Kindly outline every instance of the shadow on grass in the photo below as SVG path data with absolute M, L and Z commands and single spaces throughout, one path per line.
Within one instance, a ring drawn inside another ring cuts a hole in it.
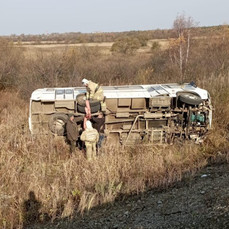
M 42 206 L 42 203 L 36 199 L 35 193 L 32 191 L 30 191 L 28 196 L 29 196 L 27 200 L 24 201 L 23 206 L 23 228 L 25 228 L 30 225 L 37 223 L 41 223 L 41 217 L 40 210 Z

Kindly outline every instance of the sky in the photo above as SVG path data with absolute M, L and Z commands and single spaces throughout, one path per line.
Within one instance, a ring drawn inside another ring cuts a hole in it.
M 95 32 L 116 32 L 138 30 L 171 29 L 173 25 L 173 22 L 177 16 L 183 14 L 188 17 L 192 17 L 195 22 L 200 26 L 207 26 L 229 24 L 229 0 L 0 0 L 0 35 L 41 34 L 55 33 L 76 32 L 88 33 Z

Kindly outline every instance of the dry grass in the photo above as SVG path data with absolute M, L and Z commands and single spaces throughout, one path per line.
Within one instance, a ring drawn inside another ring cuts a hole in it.
M 92 47 L 96 47 L 100 49 L 100 52 L 104 54 L 105 55 L 110 55 L 111 53 L 111 48 L 114 43 L 115 42 L 100 42 L 82 43 L 72 44 L 62 43 L 58 43 L 54 41 L 49 41 L 51 42 L 45 41 L 47 42 L 41 42 L 38 44 L 34 44 L 34 42 L 21 42 L 19 43 L 15 42 L 15 47 L 19 47 L 24 49 L 24 53 L 26 57 L 31 56 L 35 56 L 37 52 L 42 50 L 46 53 L 55 52 L 59 53 L 66 49 L 73 48 L 88 47 L 88 48 Z M 147 41 L 147 45 L 138 49 L 136 53 L 149 53 L 153 44 L 156 43 L 158 44 L 161 50 L 167 50 L 169 47 L 169 39 L 151 39 Z M 198 40 L 202 40 L 207 38 L 205 37 L 193 37 L 193 39 Z
M 1 176 L 0 189 L 0 228 L 21 228 L 30 221 L 38 221 L 53 220 L 59 217 L 71 217 L 75 211 L 83 212 L 96 205 L 113 201 L 121 195 L 137 193 L 142 192 L 149 188 L 165 188 L 177 181 L 181 180 L 185 174 L 192 173 L 206 165 L 209 158 L 225 160 L 226 150 L 228 146 L 225 130 L 216 129 L 215 135 L 210 135 L 205 146 L 199 146 L 188 143 L 182 145 L 150 147 L 141 145 L 137 148 L 134 147 L 123 150 L 110 147 L 105 148 L 103 153 L 95 161 L 91 163 L 86 160 L 83 151 L 77 151 L 75 155 L 70 156 L 68 147 L 62 138 L 55 138 L 52 136 L 44 136 L 32 137 L 29 132 L 27 124 L 28 110 L 28 105 L 17 96 L 19 95 L 9 92 L 0 92 L 0 108 L 1 112 L 0 121 L 0 127 L 1 133 L 0 142 L 1 146 L 0 157 L 0 172 Z M 34 212 L 30 209 L 26 208 L 28 202 L 33 203 L 36 207 Z
M 209 160 L 216 162 L 229 162 L 228 144 L 229 134 L 229 96 L 228 53 L 223 52 L 229 44 L 217 45 L 213 43 L 205 49 L 197 46 L 193 49 L 193 56 L 191 60 L 189 77 L 195 76 L 199 87 L 205 88 L 210 92 L 215 110 L 213 119 L 214 129 L 209 135 L 204 145 L 199 146 L 188 143 L 182 145 L 151 147 L 141 145 L 136 148 L 116 149 L 109 147 L 105 148 L 103 153 L 92 164 L 86 160 L 83 152 L 77 151 L 75 155 L 70 156 L 68 147 L 62 138 L 55 138 L 51 136 L 42 136 L 32 137 L 28 130 L 28 103 L 20 99 L 17 93 L 0 91 L 0 175 L 0 228 L 21 228 L 29 222 L 51 220 L 62 217 L 71 217 L 75 211 L 83 212 L 96 205 L 113 201 L 121 195 L 143 192 L 149 188 L 166 188 L 171 184 L 182 179 L 187 174 L 193 173 L 207 164 Z M 19 88 L 27 97 L 32 88 L 67 85 L 78 85 L 82 76 L 86 76 L 98 82 L 109 84 L 139 84 L 170 82 L 179 82 L 179 75 L 176 68 L 169 62 L 168 53 L 157 50 L 149 55 L 140 54 L 132 57 L 113 55 L 105 58 L 96 47 L 88 49 L 84 47 L 70 48 L 62 47 L 54 48 L 50 46 L 37 53 L 37 48 L 35 48 L 19 66 L 22 67 L 13 71 L 12 82 L 18 82 L 11 85 Z M 3 69 L 13 68 L 15 61 L 9 62 L 10 58 L 13 54 L 9 51 L 9 55 L 2 55 L 3 68 L 1 76 L 7 76 Z M 208 54 L 209 58 L 202 58 Z M 58 77 L 58 82 L 53 81 Z M 206 47 L 200 43 L 200 47 Z
M 26 58 L 36 57 L 37 53 L 41 51 L 42 51 L 47 54 L 52 53 L 60 53 L 67 49 L 71 49 L 74 48 L 76 49 L 82 47 L 88 47 L 86 48 L 94 47 L 99 48 L 100 52 L 104 55 L 111 55 L 111 48 L 114 42 L 87 43 L 69 44 L 61 44 L 53 42 L 42 42 L 39 44 L 33 44 L 33 42 L 22 42 L 18 45 L 19 44 L 15 43 L 15 47 L 23 48 L 25 56 Z M 161 49 L 164 50 L 168 48 L 169 44 L 169 40 L 167 39 L 152 39 L 148 41 L 146 46 L 141 48 L 136 52 L 141 53 L 149 53 L 151 50 L 152 44 L 156 42 L 157 43 L 158 43 Z

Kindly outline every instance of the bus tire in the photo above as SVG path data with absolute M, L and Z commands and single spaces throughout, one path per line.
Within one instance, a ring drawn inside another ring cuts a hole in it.
M 49 123 L 48 123 L 50 131 L 54 134 L 58 134 L 56 135 L 61 136 L 65 135 L 66 130 L 65 126 L 66 128 L 67 119 L 68 121 L 68 116 L 65 114 L 61 114 L 61 113 L 59 114 L 58 113 L 51 115 L 51 116 L 49 120 Z
M 99 111 L 100 109 L 100 103 L 95 106 L 91 107 L 91 113 L 95 113 Z M 77 108 L 78 112 L 82 113 L 86 113 L 85 110 L 85 106 L 83 106 L 79 104 L 77 104 Z
M 194 94 L 190 93 L 183 93 L 179 95 L 178 99 L 182 102 L 189 105 L 199 105 L 202 101 L 202 100 L 199 95 Z
M 78 94 L 76 98 L 77 104 L 79 104 L 80 106 L 84 106 L 85 108 L 86 104 L 86 101 L 84 97 L 85 97 L 85 94 L 79 94 L 79 96 Z M 92 99 L 89 100 L 90 106 L 91 108 L 95 106 L 98 106 L 100 103 L 100 101 Z

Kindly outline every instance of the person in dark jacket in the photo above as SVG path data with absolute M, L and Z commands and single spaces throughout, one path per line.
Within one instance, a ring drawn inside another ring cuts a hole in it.
M 99 135 L 99 140 L 97 144 L 97 147 L 100 148 L 101 148 L 103 140 L 105 139 L 104 129 L 105 127 L 105 118 L 103 114 L 103 112 L 100 112 L 98 116 L 99 117 L 92 117 L 91 119 L 93 124 L 93 128 L 94 128 L 98 131 Z
M 72 154 L 75 150 L 76 146 L 76 141 L 77 141 L 79 136 L 78 127 L 75 121 L 74 120 L 74 116 L 72 113 L 69 117 L 69 118 L 66 125 L 67 139 L 69 140 L 70 144 L 70 151 Z

